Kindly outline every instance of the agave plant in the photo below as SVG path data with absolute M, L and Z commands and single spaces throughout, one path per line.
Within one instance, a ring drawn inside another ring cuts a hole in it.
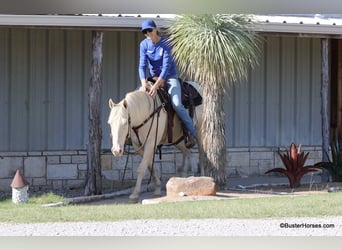
M 335 142 L 331 143 L 331 153 L 332 159 L 330 159 L 329 155 L 327 155 L 328 159 L 328 162 L 320 162 L 315 164 L 315 166 L 316 166 L 327 169 L 332 178 L 332 181 L 337 182 L 342 182 L 342 150 L 340 146 L 341 138 L 336 138 Z
M 301 145 L 297 146 L 292 142 L 290 149 L 286 149 L 285 153 L 282 154 L 278 148 L 278 153 L 286 169 L 282 168 L 275 168 L 270 170 L 264 173 L 267 174 L 273 172 L 280 173 L 286 175 L 289 181 L 290 188 L 296 188 L 300 186 L 300 182 L 302 177 L 307 173 L 317 171 L 321 166 L 305 166 L 305 162 L 309 154 L 310 153 L 304 153 L 301 149 Z

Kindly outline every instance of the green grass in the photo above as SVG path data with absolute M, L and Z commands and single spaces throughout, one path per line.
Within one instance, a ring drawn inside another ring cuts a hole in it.
M 280 196 L 267 198 L 247 199 L 232 199 L 212 201 L 198 201 L 167 203 L 148 205 L 135 204 L 85 205 L 73 205 L 58 207 L 43 207 L 42 204 L 61 201 L 63 197 L 52 194 L 46 194 L 41 196 L 31 197 L 27 204 L 13 204 L 10 198 L 0 201 L 0 222 L 23 222 L 27 223 L 36 222 L 109 221 L 144 219 L 194 219 L 217 218 L 221 219 L 230 218 L 268 218 L 291 217 L 312 217 L 335 216 L 342 216 L 342 192 L 319 194 L 304 196 Z

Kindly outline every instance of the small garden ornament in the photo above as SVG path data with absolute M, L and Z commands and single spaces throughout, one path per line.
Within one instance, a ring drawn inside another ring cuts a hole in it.
M 12 202 L 17 204 L 20 203 L 27 203 L 28 201 L 28 190 L 29 184 L 21 174 L 19 170 L 17 170 L 15 175 L 13 179 L 11 184 L 12 190 Z

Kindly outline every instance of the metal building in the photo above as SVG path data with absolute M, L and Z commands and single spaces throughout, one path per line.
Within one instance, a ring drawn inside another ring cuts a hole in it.
M 25 174 L 43 185 L 65 185 L 65 179 L 78 180 L 84 178 L 88 132 L 88 89 L 90 78 L 92 30 L 100 30 L 104 31 L 103 64 L 102 122 L 103 139 L 101 148 L 110 148 L 109 131 L 107 123 L 109 97 L 118 102 L 129 91 L 134 90 L 139 81 L 137 73 L 138 57 L 138 44 L 143 37 L 139 30 L 142 17 L 70 16 L 13 16 L 5 15 L 0 17 L 0 112 L 1 116 L 0 129 L 0 182 L 5 179 L 4 187 L 17 168 L 32 169 L 37 162 L 41 169 L 38 174 Z M 320 41 L 321 37 L 340 38 L 341 23 L 331 23 L 319 25 L 296 23 L 306 18 L 296 17 L 295 21 L 283 23 L 276 20 L 266 21 L 267 17 L 260 17 L 262 23 L 255 24 L 255 30 L 263 34 L 262 54 L 257 67 L 251 71 L 248 80 L 228 89 L 225 103 L 226 117 L 226 137 L 229 154 L 229 174 L 261 174 L 278 163 L 274 153 L 278 147 L 289 146 L 291 142 L 304 145 L 312 154 L 312 161 L 320 160 L 322 139 L 321 132 L 320 86 L 321 82 L 321 52 Z M 59 164 L 68 169 L 67 163 L 76 168 L 70 173 L 72 178 L 55 175 L 56 171 L 48 170 L 49 166 Z M 171 20 L 167 18 L 156 18 L 157 25 L 164 28 Z M 115 165 L 113 159 L 107 160 L 109 165 Z

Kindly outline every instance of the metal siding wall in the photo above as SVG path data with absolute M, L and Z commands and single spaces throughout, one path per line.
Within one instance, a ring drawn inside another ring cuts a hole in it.
M 234 88 L 233 93 L 233 104 L 234 109 L 233 114 L 231 118 L 233 122 L 233 136 L 232 147 L 241 147 L 248 146 L 250 135 L 249 133 L 250 131 L 249 127 L 250 123 L 250 107 L 249 103 L 250 99 L 250 84 L 247 82 L 241 82 Z
M 137 71 L 139 52 L 138 50 L 140 41 L 143 38 L 140 32 L 105 32 L 103 46 L 104 46 L 103 71 L 103 78 L 102 105 L 102 147 L 108 150 L 111 146 L 110 137 L 109 138 L 110 131 L 107 122 L 109 114 L 108 99 L 112 98 L 114 102 L 118 103 L 124 98 L 126 93 L 130 91 L 133 91 L 140 82 L 138 75 L 138 69 Z
M 295 140 L 295 133 L 296 129 L 295 120 L 295 112 L 297 99 L 295 93 L 295 75 L 296 71 L 295 42 L 295 38 L 284 37 L 286 38 L 282 38 L 281 63 L 281 75 L 280 80 L 281 86 L 280 90 L 281 95 L 280 97 L 281 101 L 280 103 L 281 105 L 279 110 L 280 114 L 280 137 L 281 143 L 286 142 L 286 141 L 290 142 Z
M 65 62 L 66 58 L 65 47 L 65 31 L 59 30 L 48 30 L 48 56 L 48 62 L 47 60 L 48 68 L 48 77 L 47 86 L 48 90 L 47 125 L 47 149 L 54 150 L 64 149 L 65 145 L 65 135 L 64 137 L 65 126 L 66 94 L 65 96 L 66 90 L 65 75 L 66 69 Z
M 0 29 L 0 49 L 1 55 L 0 66 L 0 111 L 3 118 L 0 125 L 0 151 L 85 149 L 88 139 L 88 89 L 90 78 L 92 36 L 90 31 L 36 30 L 12 29 Z M 227 126 L 226 133 L 228 147 L 287 146 L 293 141 L 305 145 L 321 145 L 320 96 L 320 39 L 268 37 L 265 38 L 262 57 L 256 69 L 251 72 L 248 80 L 228 89 L 225 105 Z M 104 40 L 102 110 L 103 148 L 110 148 L 108 121 L 108 99 L 112 98 L 115 102 L 119 102 L 127 92 L 133 90 L 139 83 L 137 68 L 138 62 L 138 48 L 142 35 L 138 32 L 104 32 Z
M 119 72 L 120 72 L 119 85 L 120 86 L 119 93 L 121 93 L 121 98 L 124 97 L 123 93 L 126 93 L 135 89 L 138 84 L 141 82 L 137 80 L 138 63 L 137 58 L 139 57 L 139 53 L 137 41 L 136 33 L 132 32 L 120 32 L 120 40 L 119 47 L 120 45 Z
M 86 111 L 82 104 L 83 104 L 82 100 L 85 82 L 83 78 L 84 74 L 83 69 L 83 40 L 83 32 L 79 31 L 67 31 L 66 34 L 66 81 L 67 90 L 65 94 L 66 94 L 66 116 L 65 145 L 66 149 L 84 148 L 83 143 L 84 126 L 82 117 Z
M 112 98 L 114 102 L 118 102 L 121 97 L 118 89 L 119 89 L 119 59 L 118 55 L 119 51 L 119 32 L 109 32 L 104 35 L 103 40 L 103 49 L 104 53 L 103 58 L 103 66 L 104 64 L 103 73 L 103 81 L 104 83 L 102 96 L 103 100 L 107 100 L 105 104 L 108 109 L 108 102 L 109 98 Z
M 8 62 L 10 61 L 10 54 L 9 50 L 10 46 L 9 37 L 10 29 L 0 29 L 0 56 L 1 54 L 0 63 L 0 114 L 1 118 L 0 123 L 0 150 L 7 150 L 9 143 L 10 138 L 9 133 L 10 133 L 9 128 L 10 128 L 9 124 L 10 110 L 10 81 L 9 66 Z
M 296 86 L 295 95 L 297 102 L 295 110 L 295 119 L 294 123 L 296 127 L 295 134 L 296 143 L 301 143 L 307 140 L 307 143 L 311 142 L 310 137 L 310 130 L 311 125 L 310 121 L 311 112 L 310 114 L 311 98 L 311 66 L 308 62 L 308 58 L 310 58 L 311 43 L 309 38 L 302 38 L 296 40 L 297 49 L 297 53 L 296 58 L 297 62 L 296 79 Z
M 259 60 L 259 66 L 251 72 L 248 82 L 243 81 L 227 91 L 232 97 L 225 103 L 227 130 L 227 142 L 229 147 L 244 147 L 289 146 L 291 142 L 306 145 L 321 145 L 320 131 L 321 127 L 320 108 L 320 50 L 319 39 L 283 37 L 270 37 L 265 37 L 265 44 L 263 48 L 264 54 Z
M 280 104 L 280 56 L 281 42 L 280 44 L 281 38 L 277 37 L 267 37 L 265 41 L 266 45 L 265 53 L 266 63 L 265 62 L 266 78 L 265 90 L 266 94 L 265 107 L 265 112 L 267 116 L 265 119 L 265 146 L 270 146 L 279 145 L 280 139 L 279 129 L 280 125 L 280 114 L 279 110 Z
M 46 124 L 47 120 L 47 111 L 46 107 L 47 101 L 47 60 L 46 56 L 47 44 L 47 32 L 40 30 L 35 32 L 30 32 L 29 40 L 30 49 L 29 47 L 30 55 L 28 64 L 29 66 L 29 88 L 28 93 L 29 97 L 28 114 L 29 118 L 28 125 L 28 147 L 32 150 L 38 150 L 42 148 L 46 148 L 46 144 L 47 128 Z
M 84 150 L 88 144 L 89 140 L 89 108 L 88 104 L 89 86 L 91 78 L 91 74 L 92 52 L 92 32 L 84 32 L 83 35 L 83 43 L 84 41 L 83 50 L 83 59 L 82 63 L 83 67 L 83 77 L 84 85 L 83 89 L 82 106 L 84 109 L 82 115 L 82 121 L 83 129 L 82 136 L 83 140 L 82 142 Z M 101 122 L 107 122 L 105 121 L 101 120 L 103 121 Z
M 10 35 L 11 42 L 10 59 L 10 114 L 9 118 L 10 122 L 9 130 L 10 138 L 9 147 L 18 150 L 26 150 L 28 147 L 28 120 L 29 102 L 28 98 L 29 88 L 29 71 L 28 67 L 29 55 L 29 46 L 28 31 L 21 29 L 12 29 Z
M 109 114 L 109 109 L 108 102 L 109 98 L 112 98 L 114 102 L 119 102 L 120 98 L 119 87 L 119 70 L 118 72 L 119 64 L 119 59 L 118 55 L 119 51 L 119 32 L 109 32 L 104 34 L 103 39 L 103 49 L 104 53 L 103 58 L 103 77 L 102 98 L 102 112 L 101 116 L 102 122 L 102 147 L 106 148 L 110 148 L 110 140 L 109 136 L 110 132 L 109 127 L 107 121 Z
M 265 51 L 264 53 L 265 47 L 263 43 L 260 46 L 261 51 L 261 55 L 259 59 L 259 63 L 258 70 L 252 70 L 250 80 L 251 87 L 250 92 L 250 117 L 251 115 L 250 124 L 250 140 L 247 144 L 251 146 L 265 145 L 265 124 L 266 119 L 262 119 L 268 116 L 265 111 L 265 102 L 267 98 L 265 88 Z M 264 136 L 260 136 L 261 133 Z

